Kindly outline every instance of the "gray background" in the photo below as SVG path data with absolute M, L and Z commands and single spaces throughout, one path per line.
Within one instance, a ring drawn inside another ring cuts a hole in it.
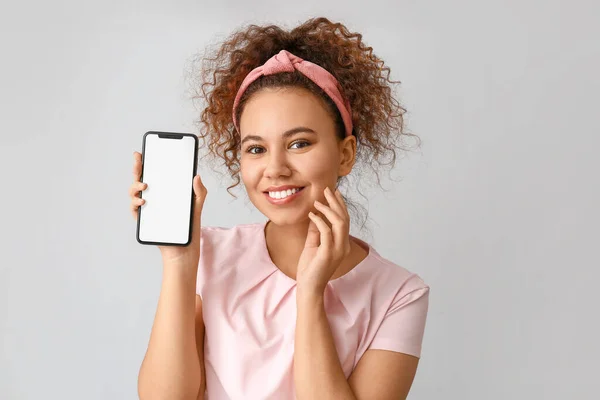
M 0 11 L 1 214 L 0 293 L 0 399 L 135 399 L 137 372 L 145 351 L 159 292 L 161 273 L 159 250 L 137 244 L 127 191 L 131 182 L 132 151 L 141 151 L 141 137 L 146 130 L 192 131 L 196 113 L 186 93 L 184 74 L 189 58 L 245 22 L 275 22 L 293 26 L 309 17 L 322 15 L 345 23 L 353 31 L 358 31 L 392 69 L 392 78 L 402 80 L 401 101 L 409 111 L 408 128 L 423 139 L 422 151 L 400 160 L 394 175 L 402 181 L 384 183 L 390 192 L 373 191 L 368 205 L 374 235 L 367 238 L 384 256 L 417 273 L 431 286 L 431 302 L 421 362 L 410 399 L 598 399 L 599 324 L 598 319 L 599 242 L 599 114 L 600 68 L 598 3 L 593 1 L 374 1 L 353 5 L 347 1 L 308 1 L 301 5 L 271 1 L 207 2 L 189 1 L 3 2 Z M 213 172 L 200 168 L 210 193 L 204 210 L 204 224 L 223 226 L 262 221 L 264 217 L 242 197 L 234 202 Z

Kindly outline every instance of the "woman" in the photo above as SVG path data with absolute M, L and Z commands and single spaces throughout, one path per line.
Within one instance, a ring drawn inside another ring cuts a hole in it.
M 382 61 L 342 25 L 322 18 L 312 19 L 288 32 L 276 26 L 250 26 L 231 35 L 204 65 L 201 97 L 207 102 L 199 120 L 205 128 L 200 134 L 211 153 L 223 160 L 235 182 L 229 189 L 242 182 L 250 200 L 267 218 L 266 222 L 225 228 L 201 226 L 201 211 L 207 192 L 199 176 L 194 177 L 195 223 L 192 242 L 187 248 L 160 246 L 164 266 L 161 291 L 148 349 L 139 373 L 138 387 L 140 399 L 399 399 L 407 396 L 418 366 L 428 306 L 429 288 L 420 277 L 382 257 L 367 243 L 349 234 L 350 213 L 338 186 L 361 158 L 371 167 L 389 155 L 395 160 L 397 144 L 402 136 L 402 108 L 393 97 Z M 144 201 L 137 195 L 148 186 L 140 182 L 141 154 L 135 151 L 131 209 L 134 216 Z

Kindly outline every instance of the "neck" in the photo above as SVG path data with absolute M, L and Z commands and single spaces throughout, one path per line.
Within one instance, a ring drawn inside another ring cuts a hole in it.
M 269 220 L 265 228 L 265 238 L 269 254 L 273 263 L 285 274 L 292 279 L 296 279 L 298 261 L 304 248 L 309 224 L 309 220 L 302 224 L 288 225 L 277 225 Z M 365 248 L 351 240 L 351 253 L 337 269 L 331 279 L 337 278 L 343 275 L 352 269 L 369 255 L 369 249 Z
M 269 220 L 265 228 L 265 237 L 269 253 L 273 262 L 287 275 L 295 279 L 297 268 L 297 263 L 304 248 L 310 220 L 298 224 L 288 225 L 278 225 Z

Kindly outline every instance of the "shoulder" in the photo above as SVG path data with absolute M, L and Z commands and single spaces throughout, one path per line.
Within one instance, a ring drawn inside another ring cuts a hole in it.
M 366 263 L 361 271 L 364 276 L 362 280 L 369 283 L 372 298 L 388 304 L 395 302 L 406 296 L 415 297 L 423 297 L 428 295 L 430 288 L 428 283 L 416 272 L 382 255 L 369 244 L 369 254 L 365 261 Z
M 381 254 L 372 244 L 353 236 L 353 238 L 363 249 L 368 249 L 367 257 L 357 266 L 357 274 L 364 275 L 360 278 L 366 279 L 376 285 L 404 287 L 406 289 L 429 288 L 428 284 L 414 271 L 397 262 L 393 261 L 389 258 Z
M 251 224 L 240 224 L 232 227 L 212 226 L 201 226 L 199 267 L 197 274 L 197 293 L 202 293 L 204 287 L 208 282 L 212 285 L 222 281 L 229 282 L 233 277 L 238 276 L 239 268 L 251 259 L 255 266 L 262 258 L 261 247 L 262 223 L 255 223 Z
M 398 283 L 400 287 L 398 288 L 404 291 L 410 291 L 420 289 L 429 289 L 429 286 L 418 273 L 386 258 L 376 253 L 374 258 L 384 279 Z
M 254 240 L 259 239 L 261 234 L 263 234 L 262 228 L 263 224 L 261 223 L 252 223 L 248 224 L 239 224 L 232 227 L 210 226 L 201 226 L 201 245 L 208 246 L 220 246 L 242 245 L 249 240 Z
M 213 226 L 201 226 L 200 249 L 200 264 L 208 265 L 235 264 L 247 257 L 261 255 L 262 243 L 264 240 L 264 223 L 253 223 L 249 224 L 239 224 L 231 227 Z
M 355 237 L 363 247 L 369 250 L 367 257 L 345 275 L 337 279 L 330 281 L 330 286 L 347 308 L 354 310 L 358 313 L 363 312 L 367 308 L 374 322 L 382 319 L 386 311 L 395 309 L 403 304 L 411 303 L 420 299 L 421 304 L 428 303 L 429 285 L 416 271 L 406 267 L 399 262 L 393 261 L 379 253 L 371 244 Z

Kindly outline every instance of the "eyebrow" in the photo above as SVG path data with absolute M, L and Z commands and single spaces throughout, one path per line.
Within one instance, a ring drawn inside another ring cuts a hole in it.
M 286 131 L 281 135 L 285 139 L 298 133 L 304 132 L 308 133 L 317 134 L 317 132 L 310 128 L 301 126 L 300 127 L 296 127 Z M 248 135 L 241 141 L 240 146 L 242 145 L 247 141 L 252 140 L 259 141 L 263 141 L 263 137 L 256 135 Z

